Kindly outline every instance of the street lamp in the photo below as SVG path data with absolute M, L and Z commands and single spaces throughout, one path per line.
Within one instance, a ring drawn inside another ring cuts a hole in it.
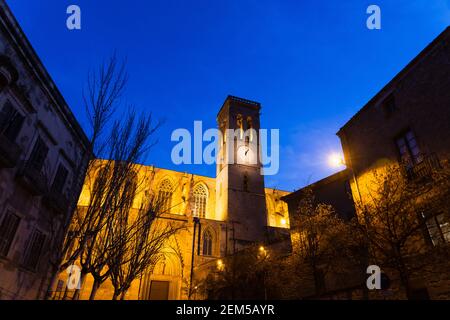
M 346 165 L 341 155 L 337 153 L 333 153 L 328 156 L 328 163 L 331 167 L 335 168 Z
M 264 300 L 267 300 L 267 296 L 266 279 L 266 272 L 267 274 L 266 265 L 267 251 L 263 245 L 262 244 L 259 248 L 260 255 L 259 253 L 258 257 L 261 261 L 262 265 L 262 272 L 264 292 Z
M 331 153 L 328 157 L 328 162 L 331 167 L 335 168 L 339 167 L 344 166 L 349 170 L 352 176 L 352 179 L 355 185 L 356 190 L 357 192 L 360 203 L 362 204 L 362 199 L 356 174 L 352 166 L 347 164 L 346 163 L 341 155 L 335 152 Z

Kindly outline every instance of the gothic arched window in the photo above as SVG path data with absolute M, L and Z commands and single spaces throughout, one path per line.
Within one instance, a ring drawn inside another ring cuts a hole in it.
M 157 203 L 160 209 L 161 214 L 162 213 L 169 213 L 170 211 L 172 199 L 173 189 L 171 182 L 167 179 L 166 179 L 161 182 L 158 193 L 158 198 Z
M 207 193 L 206 188 L 202 185 L 200 184 L 195 187 L 193 194 L 194 198 L 194 206 L 193 215 L 196 217 L 205 218 L 206 208 L 207 197 Z
M 210 256 L 212 256 L 212 251 L 213 253 L 212 247 L 213 243 L 213 239 L 211 234 L 210 231 L 205 231 L 203 235 L 203 249 L 202 251 L 203 255 Z
M 122 204 L 124 208 L 131 208 L 133 204 L 134 199 L 136 195 L 137 183 L 137 174 L 134 172 L 127 172 L 123 182 L 122 181 L 122 185 L 120 189 L 120 196 L 119 200 L 121 204 Z
M 236 121 L 237 127 L 239 130 L 239 139 L 243 139 L 244 128 L 243 127 L 243 118 L 241 114 L 238 114 L 236 118 L 237 119 Z

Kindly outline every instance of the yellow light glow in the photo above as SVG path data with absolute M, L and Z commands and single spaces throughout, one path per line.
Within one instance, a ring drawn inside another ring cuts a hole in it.
M 281 219 L 281 225 L 284 225 L 282 226 L 286 225 L 286 220 L 285 219 Z
M 260 246 L 259 249 L 261 251 L 265 251 L 265 250 L 264 246 Z
M 328 158 L 328 162 L 331 167 L 336 167 L 334 168 L 344 165 L 344 162 L 340 154 L 336 153 L 331 153 Z
M 217 261 L 217 268 L 219 271 L 223 271 L 224 270 L 224 266 L 226 265 L 224 265 L 222 260 L 220 259 L 218 260 Z

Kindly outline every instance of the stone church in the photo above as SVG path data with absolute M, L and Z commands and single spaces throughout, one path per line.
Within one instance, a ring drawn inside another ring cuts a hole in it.
M 158 168 L 153 166 L 139 166 L 139 180 L 144 181 L 145 189 L 137 194 L 132 207 L 138 210 L 144 197 L 154 196 L 164 200 L 165 213 L 161 219 L 168 219 L 185 225 L 186 229 L 179 232 L 164 251 L 164 258 L 159 261 L 152 271 L 142 277 L 139 281 L 135 281 L 127 292 L 126 299 L 188 299 L 190 283 L 198 283 L 212 268 L 216 268 L 222 258 L 250 245 L 270 244 L 271 240 L 280 235 L 288 236 L 289 218 L 287 204 L 281 200 L 288 192 L 264 187 L 264 176 L 260 171 L 262 166 L 259 160 L 253 163 L 240 164 L 239 160 L 232 164 L 217 164 L 216 178 Z M 222 130 L 227 129 L 247 129 L 251 126 L 257 133 L 260 126 L 260 115 L 261 105 L 256 102 L 228 95 L 217 116 L 218 127 Z M 234 152 L 235 156 L 239 156 L 239 148 L 246 143 L 244 139 L 233 144 L 234 151 L 227 148 L 229 142 L 224 139 L 221 143 L 217 156 L 222 157 L 228 152 Z M 96 299 L 111 299 L 114 291 L 108 279 L 97 291 Z M 93 280 L 88 276 L 81 288 L 81 299 L 88 299 Z M 89 194 L 86 181 L 78 203 L 79 208 L 87 205 Z M 191 286 L 191 298 L 199 298 Z

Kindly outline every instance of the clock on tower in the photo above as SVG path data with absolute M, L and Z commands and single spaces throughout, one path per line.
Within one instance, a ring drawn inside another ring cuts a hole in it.
M 232 96 L 228 96 L 218 114 L 217 119 L 220 130 L 225 138 L 220 143 L 218 155 L 218 160 L 231 159 L 235 161 L 218 162 L 216 181 L 216 209 L 220 217 L 227 221 L 228 235 L 228 253 L 253 243 L 263 242 L 265 237 L 265 228 L 267 224 L 267 218 L 264 185 L 264 177 L 261 173 L 261 163 L 259 157 L 259 146 L 258 131 L 260 127 L 260 103 Z M 232 136 L 226 137 L 226 132 L 229 128 L 236 133 Z

